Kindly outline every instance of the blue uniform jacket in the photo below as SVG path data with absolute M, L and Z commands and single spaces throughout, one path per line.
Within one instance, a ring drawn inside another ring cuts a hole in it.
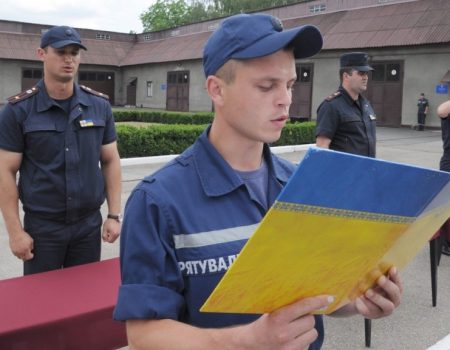
M 258 315 L 210 313 L 200 313 L 199 309 L 236 257 L 264 215 L 265 209 L 259 205 L 240 178 L 207 139 L 208 128 L 190 148 L 163 168 L 145 179 L 134 189 L 127 202 L 121 236 L 121 249 L 120 253 L 122 282 L 114 315 L 115 320 L 146 319 L 175 319 L 198 327 L 223 327 L 252 322 Z M 271 205 L 294 170 L 294 165 L 271 154 L 269 147 L 265 146 L 264 154 L 269 170 L 269 201 Z M 321 316 L 316 316 L 316 327 L 320 336 L 310 349 L 319 349 L 323 341 L 323 325 Z
M 99 165 L 101 146 L 117 140 L 111 108 L 108 100 L 75 85 L 69 116 L 47 93 L 42 79 L 36 86 L 37 92 L 14 103 L 8 103 L 0 113 L 0 148 L 23 154 L 20 170 L 19 187 L 19 194 L 25 212 L 47 219 L 69 222 L 76 222 L 82 217 L 99 209 L 105 198 L 103 177 Z

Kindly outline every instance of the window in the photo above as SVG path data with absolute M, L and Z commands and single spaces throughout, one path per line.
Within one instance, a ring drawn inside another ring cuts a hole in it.
M 111 40 L 111 36 L 109 34 L 105 34 L 97 33 L 96 35 L 96 39 L 101 40 Z
M 22 78 L 41 79 L 42 77 L 42 69 L 24 69 L 22 72 Z
M 372 80 L 377 81 L 384 81 L 385 73 L 385 65 L 383 64 L 374 64 L 371 66 L 375 69 L 372 72 Z
M 112 80 L 113 78 L 113 74 L 115 73 L 105 72 L 93 72 L 85 71 L 83 72 L 79 72 L 79 80 L 82 81 L 101 81 Z
M 214 23 L 216 24 L 209 25 L 208 28 L 209 31 L 213 31 L 218 28 L 219 24 L 220 23 Z
M 97 80 L 100 81 L 105 81 L 106 79 L 106 73 L 99 72 L 98 74 L 97 72 Z
M 310 82 L 311 80 L 311 68 L 307 67 L 301 67 L 300 72 L 300 81 L 303 82 Z
M 400 77 L 400 65 L 398 64 L 387 64 L 386 67 L 387 72 L 386 79 L 388 81 L 399 81 Z
M 309 6 L 309 12 L 312 13 L 318 13 L 326 11 L 326 5 L 324 4 L 316 4 L 318 5 L 313 5 Z
M 152 39 L 152 35 L 150 34 L 145 34 L 143 38 L 145 42 L 146 41 L 150 41 Z
M 379 82 L 396 82 L 400 81 L 401 77 L 401 63 L 373 63 L 372 66 L 375 70 L 371 72 L 371 80 Z
M 25 78 L 32 78 L 32 70 L 30 69 L 25 69 L 27 70 L 23 70 L 22 77 Z
M 153 82 L 151 81 L 147 81 L 147 97 L 152 97 L 153 95 Z

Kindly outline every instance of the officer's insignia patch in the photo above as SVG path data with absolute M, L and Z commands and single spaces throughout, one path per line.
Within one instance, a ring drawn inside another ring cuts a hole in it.
M 103 98 L 109 100 L 109 96 L 108 95 L 94 90 L 88 87 L 83 85 L 79 85 L 81 89 L 87 92 L 96 96 L 102 97 Z
M 327 97 L 326 100 L 329 101 L 330 101 L 337 97 L 341 95 L 341 92 L 339 91 L 337 91 Z
M 85 127 L 90 127 L 94 126 L 94 124 L 92 120 L 90 119 L 84 119 L 79 121 L 80 125 L 82 128 Z
M 36 94 L 39 90 L 36 86 L 35 86 L 20 93 L 16 95 L 9 97 L 7 100 L 9 103 L 14 104 L 21 101 L 26 99 Z

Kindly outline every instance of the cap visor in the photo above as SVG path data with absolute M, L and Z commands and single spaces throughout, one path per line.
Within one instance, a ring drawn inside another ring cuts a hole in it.
M 356 66 L 354 67 L 350 67 L 355 69 L 357 69 L 355 70 L 366 72 L 375 70 L 372 67 L 368 66 Z
M 81 44 L 75 41 L 69 40 L 62 40 L 64 41 L 59 41 L 51 44 L 50 46 L 54 48 L 59 49 L 70 45 L 74 45 L 78 46 L 83 49 L 87 51 L 87 48 Z
M 310 57 L 319 52 L 323 44 L 322 36 L 319 30 L 315 26 L 307 25 L 301 27 L 274 33 L 265 37 L 264 37 L 245 49 L 233 55 L 231 58 L 242 59 L 248 59 L 266 56 L 274 53 L 282 49 L 292 43 L 295 58 L 303 58 Z

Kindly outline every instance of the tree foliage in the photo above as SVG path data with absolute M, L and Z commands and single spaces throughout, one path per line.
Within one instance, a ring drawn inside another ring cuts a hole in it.
M 189 13 L 189 7 L 184 0 L 158 0 L 155 4 L 149 7 L 148 11 L 141 14 L 140 17 L 145 31 L 153 31 L 176 27 L 181 25 L 186 24 L 185 20 Z
M 143 12 L 140 17 L 145 31 L 155 31 L 167 29 L 187 24 L 215 18 L 228 16 L 243 12 L 249 12 L 307 1 L 312 0 L 157 0 L 156 3 L 149 7 L 147 11 Z

